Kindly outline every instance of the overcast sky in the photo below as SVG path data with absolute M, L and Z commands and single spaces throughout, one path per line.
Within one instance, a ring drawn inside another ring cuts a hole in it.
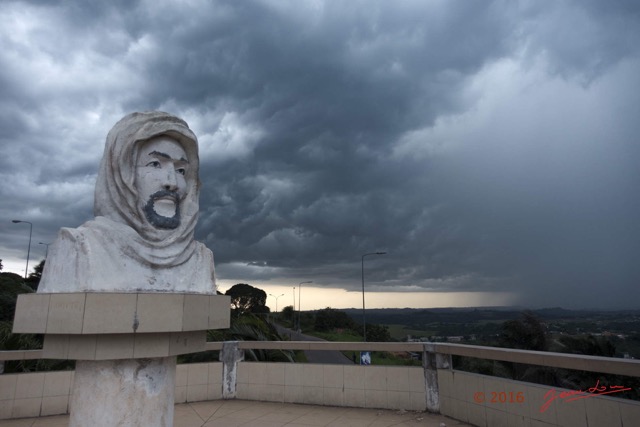
M 452 296 L 477 292 L 479 304 L 504 303 L 502 298 L 480 300 L 482 295 L 509 295 L 508 303 L 536 306 L 640 308 L 640 197 L 640 4 L 636 1 L 312 1 L 127 1 L 45 1 L 4 1 L 0 10 L 0 253 L 6 270 L 24 274 L 29 226 L 11 223 L 12 218 L 33 222 L 31 266 L 41 260 L 60 227 L 76 227 L 91 218 L 96 174 L 108 130 L 124 115 L 132 111 L 163 110 L 184 118 L 199 137 L 202 188 L 197 238 L 213 249 L 220 287 L 240 282 L 287 288 L 311 280 L 313 287 L 360 291 L 362 254 L 383 250 L 389 254 L 365 258 L 367 291 Z M 473 305 L 474 300 L 449 298 L 450 305 Z

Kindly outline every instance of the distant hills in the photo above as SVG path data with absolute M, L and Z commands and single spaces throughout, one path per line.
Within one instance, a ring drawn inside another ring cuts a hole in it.
M 495 322 L 516 319 L 520 317 L 523 311 L 529 310 L 523 307 L 469 307 L 461 308 L 456 307 L 452 308 L 432 308 L 426 309 L 404 308 L 372 309 L 366 309 L 367 322 L 386 324 L 423 325 L 437 323 L 470 323 L 491 321 Z M 640 316 L 640 310 L 573 310 L 556 307 L 539 309 L 528 309 L 543 321 L 549 321 L 562 319 L 599 318 L 622 318 L 630 316 Z M 340 310 L 345 312 L 357 321 L 362 315 L 362 309 L 351 308 Z

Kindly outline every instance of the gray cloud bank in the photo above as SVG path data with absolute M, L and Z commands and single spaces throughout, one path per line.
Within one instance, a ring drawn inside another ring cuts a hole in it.
M 488 2 L 446 1 L 215 1 L 63 2 L 59 5 L 25 1 L 4 3 L 0 16 L 5 24 L 0 30 L 0 181 L 0 258 L 24 257 L 25 229 L 9 221 L 15 218 L 34 222 L 34 241 L 51 241 L 60 226 L 77 226 L 92 216 L 93 185 L 107 130 L 123 115 L 134 110 L 162 109 L 184 117 L 200 138 L 202 194 L 198 237 L 214 250 L 220 279 L 285 283 L 312 279 L 315 285 L 359 289 L 361 254 L 384 249 L 389 254 L 367 263 L 367 278 L 375 290 L 512 291 L 524 305 L 591 307 L 637 307 L 640 239 L 637 198 L 640 122 L 640 6 L 634 1 Z

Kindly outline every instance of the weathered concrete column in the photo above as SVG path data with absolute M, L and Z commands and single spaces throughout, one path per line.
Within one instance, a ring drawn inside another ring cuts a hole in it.
M 148 426 L 169 427 L 173 425 L 176 357 L 98 361 L 77 361 L 76 366 L 73 392 L 70 401 L 70 427 L 103 426 Z
M 244 360 L 244 351 L 238 348 L 238 341 L 228 341 L 223 343 L 223 347 L 220 353 L 219 358 L 223 365 L 223 383 L 222 388 L 223 399 L 234 399 L 237 394 L 237 373 L 238 363 Z
M 438 384 L 438 369 L 450 369 L 451 366 L 450 355 L 444 354 L 436 353 L 436 345 L 433 343 L 428 343 L 424 345 L 423 358 L 423 365 L 425 378 L 426 396 L 426 407 L 429 412 L 440 413 L 439 385 Z

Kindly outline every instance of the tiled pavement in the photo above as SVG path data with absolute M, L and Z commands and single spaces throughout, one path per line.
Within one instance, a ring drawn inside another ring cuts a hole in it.
M 377 427 L 396 426 L 448 427 L 469 425 L 444 416 L 418 412 L 372 409 L 334 407 L 281 403 L 277 403 L 235 400 L 183 403 L 175 406 L 174 427 L 231 427 L 240 426 L 269 427 L 324 426 L 347 427 L 373 426 Z M 0 420 L 0 427 L 66 427 L 68 423 L 68 416 L 49 416 L 51 417 L 30 418 L 11 420 Z

